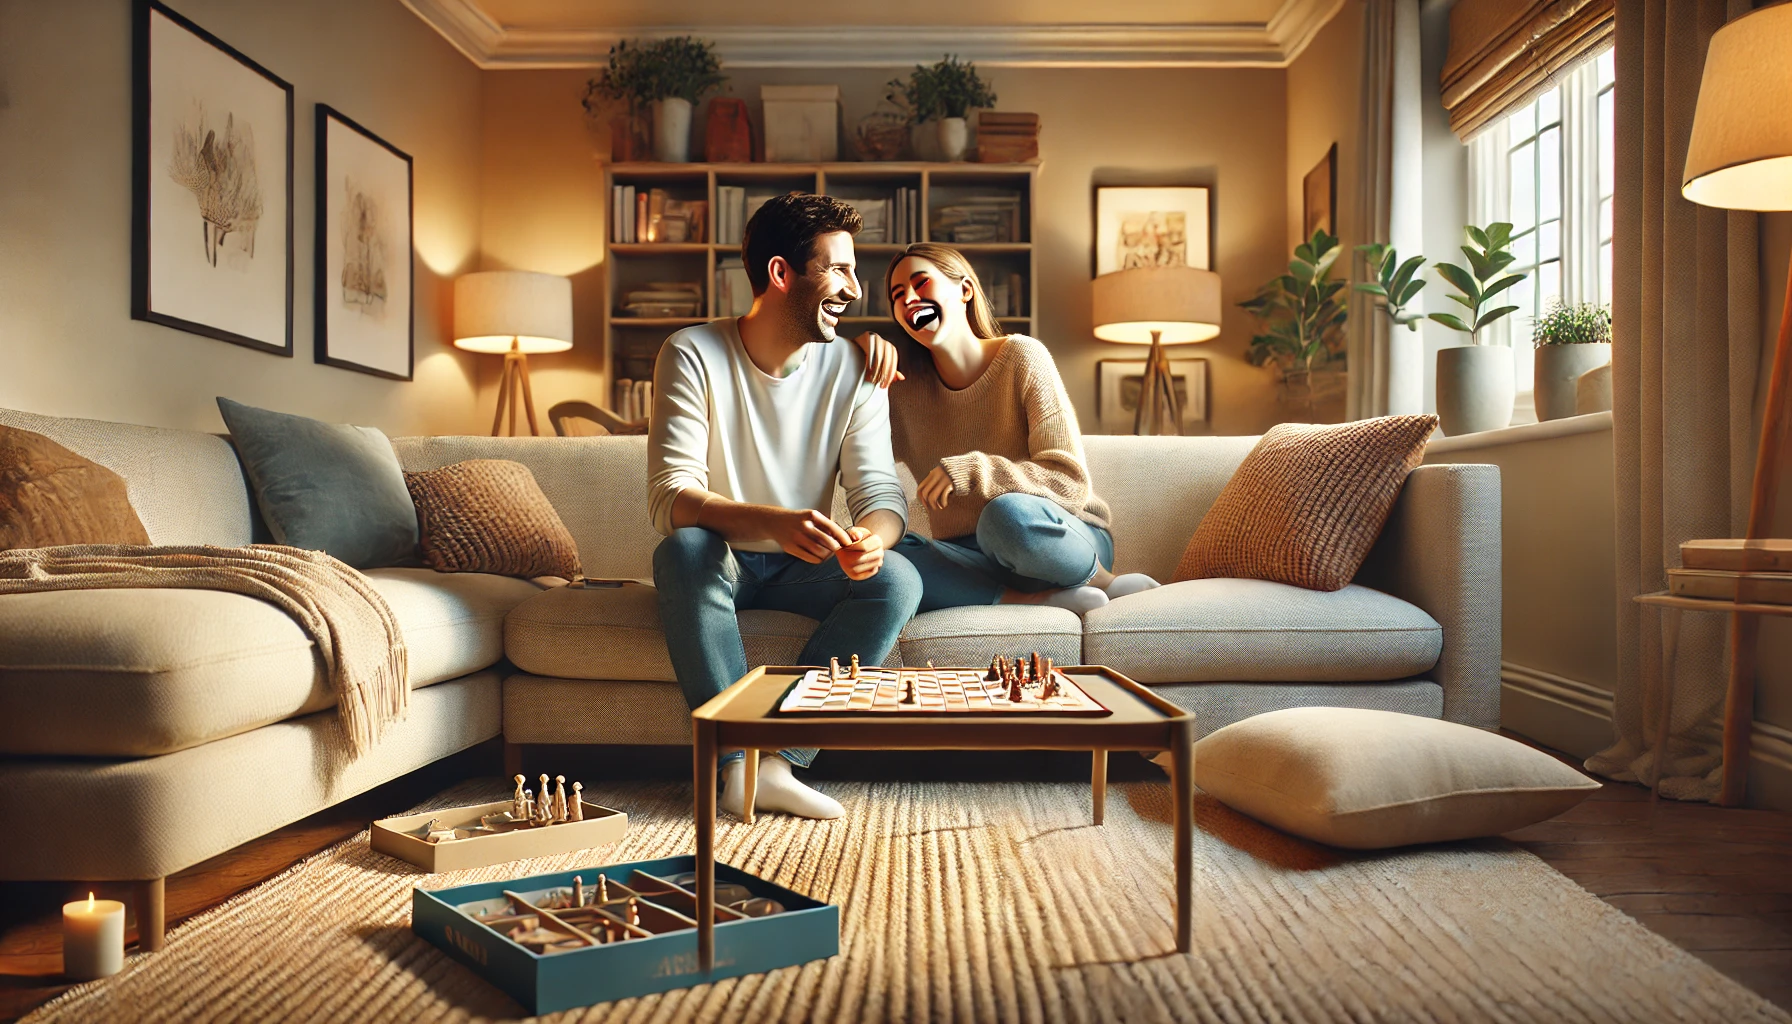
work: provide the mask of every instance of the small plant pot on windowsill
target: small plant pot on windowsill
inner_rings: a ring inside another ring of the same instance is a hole
[[[1577,415],[1576,384],[1582,374],[1611,362],[1611,343],[1568,343],[1536,346],[1534,357],[1534,404],[1538,421],[1544,421]]]
[[[1514,365],[1511,348],[1499,345],[1468,345],[1441,349],[1437,352],[1436,379],[1437,411],[1446,437],[1503,428],[1510,425],[1515,401]]]

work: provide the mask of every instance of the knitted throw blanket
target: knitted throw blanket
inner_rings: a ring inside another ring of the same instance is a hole
[[[409,704],[408,659],[401,631],[388,605],[360,573],[323,552],[271,545],[240,547],[190,546],[73,545],[0,551],[0,595],[86,589],[200,589],[224,591],[261,599],[289,614],[314,642],[335,695],[352,756],[369,751],[389,726],[403,717]]]

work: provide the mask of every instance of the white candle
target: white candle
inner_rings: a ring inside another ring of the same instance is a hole
[[[91,892],[86,900],[65,904],[63,908],[63,950],[64,974],[73,980],[88,980],[107,977],[122,970],[124,953],[125,908],[122,902],[111,900],[96,900]]]

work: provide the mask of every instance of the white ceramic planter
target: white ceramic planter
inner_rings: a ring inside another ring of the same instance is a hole
[[[939,149],[943,161],[964,161],[968,145],[968,127],[966,119],[962,117],[947,117],[937,122]]]
[[[1577,414],[1577,381],[1585,373],[1611,361],[1611,345],[1607,343],[1579,343],[1537,346],[1534,355],[1534,405],[1538,421],[1552,420]]]
[[[1496,345],[1475,346],[1471,345],[1441,349],[1437,353],[1436,376],[1437,409],[1441,428],[1448,437],[1509,426],[1514,408],[1515,393],[1513,356],[1510,348]]]
[[[689,161],[690,135],[692,112],[692,104],[683,98],[673,97],[657,101],[654,105],[654,154],[657,161],[680,163]]]

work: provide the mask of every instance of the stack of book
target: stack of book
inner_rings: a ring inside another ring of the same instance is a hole
[[[619,378],[613,386],[612,411],[624,420],[635,422],[650,418],[653,401],[653,382],[649,379],[634,380],[629,378]]]
[[[995,315],[999,317],[1026,317],[1023,275],[1017,272],[980,272],[978,277],[986,283],[987,297]]]
[[[1682,568],[1668,570],[1670,592],[1678,596],[1766,604],[1792,604],[1792,540],[1780,539],[1714,539],[1689,541],[1681,544]]]
[[[985,163],[1019,163],[1038,160],[1039,116],[1033,113],[982,111],[978,121],[977,161]]]
[[[1020,240],[1021,199],[1017,193],[1007,193],[970,197],[940,206],[933,211],[931,222],[932,240],[956,243],[1006,243]]]
[[[672,198],[663,188],[639,192],[633,185],[612,186],[611,243],[674,243],[707,241],[708,200],[683,200]]]
[[[741,316],[750,311],[754,298],[742,258],[738,257],[721,257],[717,262],[715,288],[717,316]]]
[[[650,282],[642,286],[625,291],[619,312],[620,316],[642,318],[694,318],[703,315],[703,298],[699,284],[687,282]]]
[[[775,193],[763,192],[748,193],[744,186],[717,185],[716,192],[717,210],[716,243],[726,245],[738,245],[743,242],[745,224],[764,202],[772,198]]]

